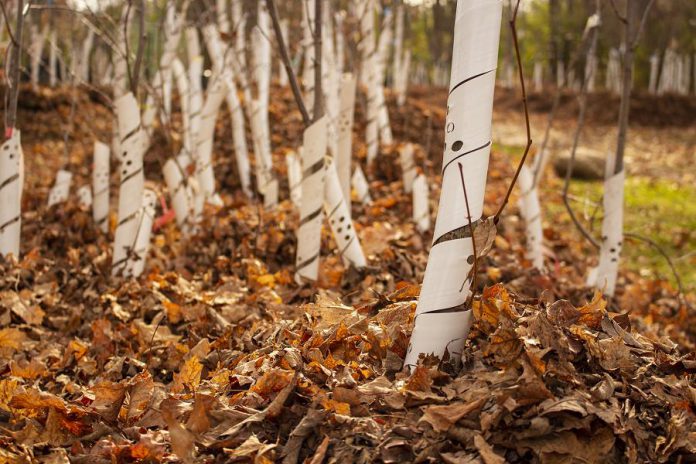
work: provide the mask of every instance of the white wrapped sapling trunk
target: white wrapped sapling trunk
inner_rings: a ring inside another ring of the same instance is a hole
[[[231,115],[232,131],[236,162],[243,190],[248,197],[252,195],[250,175],[250,167],[246,139],[244,117],[241,104],[237,94],[237,88],[234,81],[233,67],[227,61],[235,58],[230,53],[224,54],[222,48],[221,40],[218,33],[213,26],[206,26],[203,31],[208,51],[214,66],[214,78],[212,86],[219,84],[224,85],[224,97]],[[206,107],[202,118],[207,119],[213,100],[209,104],[206,98]],[[201,156],[205,157],[208,148],[205,146],[200,149],[204,152]],[[203,130],[210,130],[210,126],[203,126]],[[215,93],[211,93],[207,98],[214,98]],[[212,137],[210,143],[210,150],[212,150]],[[205,140],[207,134],[201,134]],[[212,127],[214,135],[214,124]]]
[[[49,58],[48,67],[49,83],[50,87],[55,87],[57,83],[57,51],[58,47],[56,39],[56,32],[53,28],[50,33],[49,40]]]
[[[257,186],[259,191],[264,196],[264,207],[271,208],[277,205],[278,199],[278,193],[277,182],[272,173],[272,161],[270,143],[270,136],[266,129],[266,125],[267,119],[264,119],[263,109],[259,102],[253,101],[251,106],[252,110],[251,129],[254,146],[255,159],[256,163]]]
[[[360,51],[362,63],[361,74],[361,82],[366,86],[367,94],[366,131],[365,136],[367,148],[367,162],[369,167],[377,156],[379,148],[379,133],[378,116],[379,112],[378,99],[378,66],[374,27],[374,5],[373,0],[366,0],[359,3],[358,15],[360,19],[361,38],[358,47]]]
[[[520,171],[519,178],[520,195],[519,204],[521,214],[524,218],[526,243],[526,258],[530,260],[535,268],[541,270],[543,267],[543,256],[542,252],[543,242],[543,235],[540,204],[536,190],[533,173],[527,166],[523,166]]]
[[[335,156],[336,163],[336,167],[340,181],[343,194],[349,208],[351,204],[351,173],[352,151],[352,134],[354,119],[354,112],[357,84],[357,80],[353,74],[347,73],[342,76],[340,91],[340,106],[337,123],[338,135],[337,152]]]
[[[365,257],[351,217],[351,212],[344,198],[335,164],[329,159],[326,165],[325,193],[324,210],[327,217],[340,254],[345,264],[354,267],[358,269],[363,268],[367,265]]]
[[[187,72],[182,62],[177,58],[172,63],[172,69],[173,75],[179,96],[183,133],[183,145],[189,157],[193,152],[194,143],[192,137],[190,111],[190,90]]]
[[[93,202],[92,189],[87,185],[83,185],[78,189],[77,194],[79,205],[82,209],[88,210],[92,206]]]
[[[289,83],[288,75],[281,60],[278,65],[279,71],[279,85],[282,87],[286,87]],[[280,25],[284,42],[284,43],[288,44],[288,23],[287,19],[280,20]]]
[[[114,237],[114,246],[112,262],[112,275],[132,276],[134,255],[134,248],[140,221],[140,211],[142,207],[144,185],[142,131],[140,121],[140,115],[137,102],[133,94],[129,92],[121,97],[115,102],[118,121],[118,130],[122,155],[119,172],[119,196],[118,221]]]
[[[302,167],[303,175],[302,184],[302,201],[300,211],[300,223],[298,231],[298,238],[296,260],[296,273],[295,280],[300,284],[305,280],[314,281],[318,279],[321,239],[321,232],[323,220],[323,204],[325,184],[324,159],[327,148],[326,116],[316,121],[304,131],[303,138]]]
[[[134,278],[141,275],[144,269],[149,249],[151,233],[154,220],[157,196],[155,192],[149,189],[145,189],[142,198],[142,205],[138,214],[139,223],[135,243],[131,274]]]
[[[191,220],[192,206],[193,201],[191,189],[188,185],[183,167],[179,165],[178,158],[170,158],[165,163],[163,167],[163,174],[174,210],[177,223],[182,232],[187,233],[191,231]]]
[[[543,89],[543,64],[539,61],[535,61],[533,71],[533,77],[534,87],[536,92],[541,92]]]
[[[301,207],[302,189],[301,185],[302,183],[302,177],[301,154],[299,158],[297,153],[293,151],[286,154],[286,163],[289,185],[290,197],[294,205],[298,207]],[[300,154],[302,149],[300,147]]]
[[[415,325],[405,361],[406,365],[414,366],[421,354],[432,354],[441,358],[446,352],[456,359],[460,356],[471,324],[471,311],[467,309],[466,302],[471,293],[471,270],[475,260],[472,234],[468,219],[478,222],[482,216],[487,173],[491,143],[491,123],[502,9],[502,0],[461,0],[457,2],[453,47],[453,58],[449,91],[447,116],[445,124],[445,151],[443,156],[442,187],[433,240],[416,311]],[[466,201],[460,176],[460,168],[463,175],[468,201]]]
[[[221,205],[221,199],[216,193],[215,180],[212,160],[212,156],[215,128],[220,106],[224,100],[227,90],[219,77],[216,76],[215,80],[209,84],[204,105],[201,114],[196,163],[196,175],[203,195],[206,201],[217,205]]]
[[[352,185],[355,190],[358,200],[363,204],[367,204],[372,201],[369,190],[369,185],[365,175],[359,164],[355,170],[352,177]]]
[[[413,183],[416,177],[417,173],[414,158],[414,147],[412,143],[407,143],[402,145],[399,149],[401,170],[402,170],[403,186],[405,192],[409,194],[412,190]]]
[[[429,190],[426,176],[422,172],[416,176],[416,177],[413,183],[412,201],[413,213],[413,220],[416,224],[416,228],[422,233],[427,232],[431,228],[429,201]]]
[[[94,162],[92,182],[93,198],[93,218],[96,224],[102,231],[106,233],[109,227],[109,205],[110,183],[110,157],[109,148],[106,144],[96,141],[94,145]]]
[[[72,180],[72,172],[62,169],[57,172],[55,182],[49,193],[48,200],[48,207],[67,201],[68,198]]]
[[[619,173],[613,175],[605,180],[603,201],[604,217],[602,224],[602,240],[600,250],[599,266],[591,274],[588,284],[593,284],[599,289],[603,290],[606,295],[612,296],[615,290],[619,264],[619,260],[623,243],[623,212],[625,169]]]
[[[12,254],[15,258],[19,258],[20,248],[21,218],[21,202],[23,187],[24,169],[23,154],[21,146],[20,130],[14,129],[10,138],[5,141],[0,149],[0,255],[7,256]]]

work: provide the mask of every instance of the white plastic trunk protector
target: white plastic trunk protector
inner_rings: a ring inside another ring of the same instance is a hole
[[[502,0],[470,0],[458,1],[455,22],[453,58],[445,130],[445,149],[443,157],[442,187],[434,233],[434,244],[430,252],[416,312],[415,324],[405,363],[414,366],[421,354],[433,354],[441,358],[446,351],[456,358],[460,356],[470,326],[471,312],[465,309],[465,303],[470,294],[470,273],[474,260],[471,232],[456,235],[460,238],[450,238],[445,234],[460,230],[467,231],[469,215],[476,222],[482,215],[486,180],[491,142],[491,123],[502,9]],[[460,162],[467,193],[469,210],[466,205],[459,167]]]
[[[0,148],[0,254],[6,256],[10,254],[19,259],[21,224],[21,200],[23,187],[24,169],[23,154],[21,146],[20,131],[15,128],[11,137],[4,142]]]
[[[68,198],[72,180],[72,172],[62,169],[57,172],[55,182],[48,196],[48,207],[65,202]]]
[[[315,282],[318,278],[321,238],[321,232],[323,220],[323,207],[325,176],[324,159],[327,147],[326,132],[326,118],[322,117],[305,130],[303,137],[302,168],[303,173],[302,186],[302,201],[300,209],[300,220],[296,260],[296,280],[300,284],[304,278]]]
[[[97,226],[104,232],[108,232],[109,224],[110,172],[110,154],[108,145],[98,141],[94,142],[94,166],[92,182],[93,198],[93,218]]]

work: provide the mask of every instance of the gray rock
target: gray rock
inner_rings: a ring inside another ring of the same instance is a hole
[[[575,159],[573,166],[572,178],[586,180],[603,180],[605,171],[605,157],[596,151],[584,149],[577,149]],[[570,161],[570,149],[557,153],[553,160],[553,167],[556,174],[560,177],[564,178]]]

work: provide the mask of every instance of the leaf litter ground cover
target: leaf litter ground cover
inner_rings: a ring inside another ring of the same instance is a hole
[[[145,277],[133,282],[110,279],[110,237],[101,234],[75,200],[46,210],[46,193],[64,152],[57,117],[25,107],[20,110],[28,161],[22,261],[0,263],[0,462],[445,462],[449,463],[556,462],[690,462],[696,458],[695,317],[668,283],[624,272],[616,300],[609,302],[583,287],[587,249],[569,226],[546,227],[548,275],[529,270],[524,260],[521,225],[513,206],[501,221],[492,251],[479,265],[478,300],[473,303],[474,327],[467,343],[462,367],[426,359],[411,373],[402,369],[430,238],[419,234],[408,220],[412,199],[403,193],[396,150],[382,152],[372,176],[373,204],[354,206],[356,225],[370,265],[362,274],[344,269],[337,255],[323,256],[319,288],[298,287],[292,280],[297,213],[286,199],[276,211],[266,211],[230,192],[236,183],[227,116],[219,121],[215,160],[226,206],[208,210],[199,234],[185,239],[171,222],[156,232]],[[426,134],[433,127],[432,141],[423,140],[415,155],[431,179],[431,202],[435,205],[442,108],[413,97],[394,120],[396,133]],[[108,141],[110,114],[101,104],[79,93],[75,140],[70,143],[70,159],[78,187],[90,177],[88,158],[95,132]],[[289,95],[283,92],[271,107],[276,163],[298,142],[302,124]],[[514,168],[506,156],[492,154],[486,215],[493,213],[504,193]],[[61,112],[71,99],[61,94],[42,96]],[[359,108],[355,144],[359,158],[366,150],[359,138],[365,121]],[[158,149],[149,154],[151,179],[157,179]],[[325,230],[325,246],[332,240]]]

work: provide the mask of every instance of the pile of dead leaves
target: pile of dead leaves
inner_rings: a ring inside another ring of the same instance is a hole
[[[327,230],[322,237],[321,280],[315,288],[297,286],[292,279],[297,213],[287,200],[271,213],[227,190],[234,173],[227,120],[221,118],[217,143],[224,207],[207,212],[199,234],[184,238],[172,222],[155,231],[146,274],[136,282],[110,279],[111,234],[101,234],[74,198],[60,207],[45,208],[46,192],[58,163],[35,156],[47,147],[35,137],[25,153],[34,158],[25,197],[23,257],[19,263],[0,260],[0,462],[97,463],[158,462],[450,462],[687,462],[696,456],[695,315],[674,298],[674,289],[664,282],[647,282],[627,273],[621,276],[618,297],[609,303],[582,284],[584,248],[565,230],[546,228],[548,275],[526,269],[518,217],[511,210],[502,218],[492,251],[479,264],[477,299],[471,307],[476,320],[461,365],[424,359],[411,373],[403,364],[431,236],[419,234],[410,222],[411,197],[403,193],[396,151],[386,151],[371,176],[372,205],[354,204],[355,227],[370,265],[361,273],[344,267]],[[395,134],[443,125],[443,112],[424,100],[410,98],[405,110],[414,116],[409,122],[394,116]],[[494,153],[489,173],[486,214],[494,213],[514,167]],[[281,159],[299,137],[299,118],[294,118],[273,142]],[[86,160],[93,139],[73,142],[77,180],[89,178]],[[427,152],[440,149],[421,146],[415,152],[433,181],[433,213],[439,193]],[[272,110],[274,116],[290,112],[291,98],[285,93]],[[95,115],[107,128],[111,116],[98,107],[85,114]],[[357,153],[364,153],[364,146],[356,139]]]

